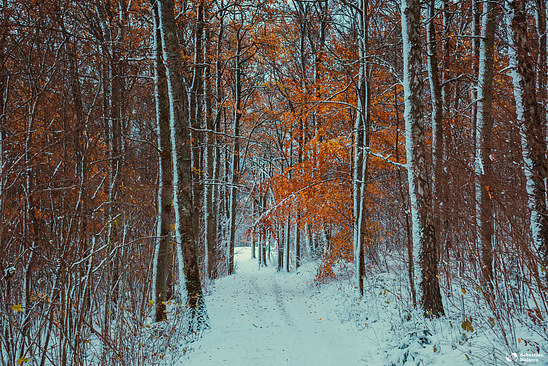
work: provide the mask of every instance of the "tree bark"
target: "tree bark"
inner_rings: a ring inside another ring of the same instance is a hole
[[[493,122],[492,114],[493,84],[494,50],[494,38],[496,26],[496,9],[497,5],[491,2],[485,2],[483,6],[482,27],[481,31],[479,64],[476,133],[475,149],[476,153],[475,169],[476,175],[476,206],[477,240],[478,244],[481,249],[481,268],[484,285],[488,285],[491,291],[493,284],[493,258],[492,249],[493,224],[492,201],[492,182],[491,152],[492,138],[491,138]]]
[[[216,50],[215,97],[217,107],[214,114],[214,106],[211,82],[212,74],[210,61],[206,58],[209,53],[210,42],[209,35],[209,31],[206,27],[206,44],[205,49],[206,57],[204,57],[206,64],[204,70],[206,122],[207,131],[205,135],[205,155],[204,160],[205,164],[206,180],[204,187],[206,246],[207,250],[208,262],[207,266],[210,279],[215,279],[218,275],[217,265],[218,263],[218,245],[217,241],[218,231],[218,213],[216,201],[219,201],[219,191],[216,184],[219,168],[215,134],[218,128],[221,114],[220,106],[222,102],[221,80],[222,76],[221,67],[221,50],[224,26],[224,18],[221,16],[218,29]]]
[[[277,267],[277,271],[281,271],[283,270],[284,250],[284,245],[285,241],[284,236],[284,230],[283,225],[282,227],[278,227],[278,235],[277,240],[278,248],[277,252],[278,252],[277,260],[278,264]]]
[[[232,161],[231,166],[230,197],[229,218],[230,216],[229,239],[228,268],[228,273],[229,275],[234,273],[234,254],[236,227],[236,217],[237,195],[236,185],[238,184],[239,176],[240,151],[239,134],[241,115],[242,115],[241,108],[241,67],[241,37],[239,29],[236,33],[236,38],[235,71],[234,80],[235,78],[235,94],[234,98],[235,105],[234,109],[233,126],[234,139]]]
[[[430,20],[426,28],[427,34],[428,66],[428,72],[430,84],[430,90],[432,110],[431,114],[432,132],[432,196],[434,221],[437,237],[437,242],[442,237],[441,232],[442,226],[440,225],[441,207],[441,199],[440,195],[441,187],[442,163],[443,153],[443,128],[442,124],[443,118],[443,113],[442,106],[443,104],[438,63],[436,31],[434,20],[436,12],[435,9],[435,0],[430,0],[428,6],[428,17]]]
[[[413,251],[413,247],[410,218],[409,200],[406,196],[407,192],[405,192],[403,185],[403,178],[400,169],[397,169],[395,173],[398,184],[399,192],[401,200],[404,204],[404,212],[406,240],[407,268],[407,273],[410,286],[411,299],[414,307],[417,303],[417,298],[415,286]],[[394,105],[396,125],[396,139],[394,156],[397,163],[400,163],[399,145],[400,131],[400,120],[398,100],[397,84],[395,82],[394,91]]]
[[[353,187],[354,222],[353,227],[354,254],[355,268],[359,292],[362,297],[364,293],[363,281],[365,272],[365,250],[364,245],[365,227],[365,197],[367,189],[369,135],[370,101],[368,75],[368,64],[367,60],[368,54],[368,0],[360,0],[360,6],[359,23],[358,27],[359,31],[359,70],[357,91],[358,95],[357,101],[358,101],[354,132],[354,156]]]
[[[300,222],[301,214],[299,208],[297,208],[297,213],[295,227],[295,267],[296,271],[300,266],[301,262],[301,235]]]
[[[480,7],[480,0],[471,0],[472,12],[472,20],[473,54],[472,69],[474,82],[470,82],[471,112],[471,127],[473,147],[472,152],[472,158],[475,164],[477,152],[475,146],[477,138],[477,128],[476,126],[478,113],[477,109],[478,105],[477,101],[478,97],[478,82],[477,84],[478,75],[480,48],[480,22],[481,18]],[[473,222],[477,223],[477,209],[472,210],[473,218]],[[474,184],[472,194],[475,198],[476,192],[476,187]],[[476,239],[476,245],[478,245],[477,238]],[[479,247],[475,249],[479,251]]]
[[[546,187],[547,171],[546,151],[547,153],[546,132],[547,117],[542,108],[542,102],[538,99],[535,66],[535,60],[533,56],[535,50],[528,32],[525,5],[525,1],[510,1],[506,3],[508,14],[508,22],[511,29],[511,60],[513,68],[512,72],[516,105],[517,118],[520,129],[523,160],[525,164],[525,174],[530,216],[530,226],[534,245],[540,256],[541,261],[540,266],[544,270],[545,282],[548,286],[548,228],[547,191]]]
[[[204,17],[205,7],[204,0],[199,0],[196,5],[196,20],[194,32],[194,57],[192,71],[192,80],[190,88],[189,99],[189,118],[192,129],[190,130],[193,183],[193,201],[195,204],[195,227],[199,228],[205,223],[205,219],[203,209],[204,188],[203,173],[204,169],[202,155],[203,138],[204,118],[203,102],[204,98],[204,82],[203,78],[204,74],[204,30],[205,24]],[[198,246],[202,248],[203,242],[203,237],[199,229],[196,238],[198,242]]]
[[[412,219],[414,265],[418,300],[426,315],[440,316],[444,314],[440,290],[437,276],[438,266],[437,246],[432,209],[432,196],[430,179],[427,168],[425,137],[425,126],[423,114],[422,95],[423,86],[421,65],[420,20],[420,0],[403,0],[401,5],[404,70],[404,97],[405,103],[404,116],[406,128],[406,144],[408,177]]]
[[[194,226],[194,208],[192,200],[192,191],[191,152],[188,115],[187,94],[183,79],[182,64],[180,57],[180,49],[177,39],[173,0],[158,0],[160,18],[163,55],[165,63],[169,101],[173,173],[173,199],[175,215],[175,230],[177,245],[181,248],[187,296],[188,314],[188,330],[190,334],[198,334],[202,330],[208,327],[207,313],[203,296],[198,265],[196,235],[197,230]]]
[[[286,272],[290,272],[290,258],[291,229],[291,215],[288,213],[286,222],[284,223],[285,233],[285,264]]]
[[[165,67],[163,63],[161,34],[159,27],[160,22],[157,4],[153,5],[155,52],[155,83],[156,117],[159,153],[158,222],[157,229],[155,277],[155,318],[157,322],[167,319],[165,303],[168,299],[169,279],[171,275],[171,255],[170,251],[171,235],[171,217],[173,208],[172,201],[173,194],[172,179],[172,167],[169,116],[168,93]]]
[[[255,225],[251,228],[250,233],[252,245],[252,249],[251,258],[254,259],[256,258],[256,243],[257,229]],[[256,216],[257,218],[257,206],[256,202],[254,198],[252,198],[251,201],[251,221],[254,222],[255,218]]]

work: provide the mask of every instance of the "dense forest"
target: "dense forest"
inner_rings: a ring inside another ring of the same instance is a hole
[[[548,349],[548,255],[547,162],[548,80],[547,5],[545,0],[183,0],[0,0],[0,365],[153,365],[176,344],[192,344],[211,328],[206,296],[218,279],[236,274],[235,248],[247,246],[260,266],[294,273],[307,262],[316,262],[316,285],[349,280],[358,299],[370,292],[367,281],[380,273],[393,273],[400,290],[395,300],[409,319],[450,319],[467,336],[478,326],[492,331],[502,354],[514,352],[520,343],[541,354]],[[516,335],[516,326],[529,331],[530,339]]]

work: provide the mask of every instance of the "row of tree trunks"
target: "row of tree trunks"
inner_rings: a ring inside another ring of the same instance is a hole
[[[422,95],[423,87],[421,64],[420,11],[420,0],[403,0],[401,6],[402,22],[404,93],[404,115],[406,130],[406,144],[408,179],[411,207],[415,280],[417,293],[417,300],[427,315],[439,316],[444,314],[438,278],[438,260],[435,228],[432,210],[432,201],[431,178],[428,173],[425,140],[425,123],[423,113]]]
[[[525,7],[527,1],[520,0],[516,1],[506,1],[507,19],[511,34],[511,53],[512,73],[518,125],[520,129],[522,150],[530,215],[530,225],[534,247],[533,251],[538,252],[541,260],[540,272],[544,271],[545,286],[548,286],[548,220],[547,197],[547,163],[546,159],[547,147],[546,133],[547,117],[542,96],[546,95],[545,84],[546,75],[536,72],[535,67],[545,71],[546,65],[538,65],[535,61],[535,54],[541,60],[546,59],[546,38],[541,37],[539,43],[532,42],[531,32],[529,31]],[[541,5],[539,6],[539,17],[543,17]],[[539,34],[545,33],[545,29],[538,29]],[[545,26],[546,20],[536,23]],[[539,74],[539,79],[535,76]]]
[[[159,154],[159,163],[158,214],[155,275],[155,317],[156,321],[166,320],[166,302],[168,298],[169,281],[171,276],[171,229],[173,209],[172,200],[173,196],[172,179],[172,151],[170,135],[168,93],[165,67],[163,62],[161,33],[159,28],[160,22],[157,3],[153,7],[155,58],[155,87],[156,113]]]
[[[175,226],[176,242],[182,253],[185,287],[187,296],[188,316],[188,334],[199,334],[204,328],[208,327],[208,322],[203,295],[198,263],[197,230],[194,226],[195,224],[192,188],[192,171],[191,150],[188,114],[188,102],[186,88],[183,77],[182,62],[180,56],[180,47],[177,38],[173,0],[159,0],[158,5],[159,9],[163,59],[165,63],[169,104],[171,145],[172,149],[173,189],[173,203],[175,215]]]

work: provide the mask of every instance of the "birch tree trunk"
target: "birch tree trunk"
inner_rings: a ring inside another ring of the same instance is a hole
[[[167,319],[165,303],[168,299],[169,280],[171,273],[171,259],[170,248],[171,238],[170,231],[171,223],[173,190],[172,185],[172,168],[169,114],[168,95],[166,75],[162,54],[162,42],[159,26],[160,22],[157,4],[153,6],[155,61],[155,83],[156,117],[158,135],[159,157],[159,163],[158,216],[155,264],[155,318],[157,322]]]
[[[205,80],[206,103],[206,125],[208,130],[205,136],[206,142],[206,155],[204,159],[206,166],[206,184],[204,189],[205,213],[206,221],[205,225],[206,235],[206,244],[208,256],[208,274],[211,279],[215,279],[218,275],[218,271],[217,267],[218,263],[218,238],[220,209],[222,196],[221,191],[216,184],[217,178],[220,172],[219,165],[219,152],[216,146],[215,132],[219,129],[222,112],[222,101],[223,97],[221,84],[222,82],[222,65],[221,63],[222,43],[224,31],[224,13],[220,13],[218,26],[217,39],[215,54],[215,113],[213,110],[213,95],[210,84],[211,76],[211,68],[207,60],[204,71],[206,74]],[[209,37],[206,35],[206,53],[209,54]],[[223,0],[219,4],[223,8]],[[210,32],[207,28],[205,32]]]
[[[204,63],[204,28],[205,24],[204,19],[204,0],[199,0],[196,5],[196,20],[194,32],[194,57],[192,71],[192,80],[190,88],[189,99],[189,117],[191,129],[190,131],[193,180],[193,201],[195,204],[195,214],[194,218],[196,221],[195,227],[200,228],[205,221],[202,215],[204,187],[203,178],[203,161],[202,157],[203,135],[202,129],[204,128],[204,97],[203,93],[204,89],[203,77]],[[200,248],[203,243],[203,238],[199,229],[196,238]]]
[[[483,6],[482,26],[481,33],[478,79],[476,134],[475,146],[476,154],[475,168],[476,176],[476,209],[477,241],[481,251],[481,263],[482,277],[485,285],[492,289],[493,273],[493,260],[492,249],[493,223],[491,183],[492,178],[491,153],[492,138],[491,138],[493,122],[492,114],[493,84],[494,50],[494,38],[496,27],[496,9],[497,5],[492,2],[486,1]]]
[[[479,4],[480,0],[471,0],[472,12],[473,59],[472,65],[473,79],[474,81],[470,83],[471,93],[470,91],[471,105],[471,125],[473,146],[472,153],[472,159],[475,165],[477,157],[476,158],[477,152],[475,146],[477,138],[477,129],[476,125],[477,121],[477,111],[478,105],[477,101],[478,97],[478,90],[477,86],[480,45],[480,23],[481,17]],[[473,222],[477,222],[477,209],[472,210],[473,216]],[[475,197],[476,193],[476,186],[473,184],[473,192],[470,193]],[[478,244],[476,237],[476,245]]]
[[[546,189],[547,167],[546,154],[547,150],[546,135],[547,116],[542,109],[542,102],[538,98],[536,85],[535,60],[533,55],[536,51],[528,33],[525,5],[525,1],[506,1],[508,25],[511,29],[511,62],[513,67],[512,72],[516,105],[517,118],[520,129],[523,160],[525,164],[525,174],[529,208],[530,212],[530,221],[533,243],[541,258],[541,272],[544,267],[544,275],[547,283],[548,255],[548,217]]]
[[[278,249],[277,254],[278,252],[277,260],[278,264],[277,267],[277,271],[282,271],[283,269],[284,253],[284,246],[285,242],[284,233],[284,228],[283,226],[279,226],[278,225],[277,230],[278,238],[277,236]]]
[[[177,39],[173,0],[159,0],[158,3],[160,16],[163,57],[165,62],[169,102],[173,173],[173,200],[175,215],[175,231],[177,244],[181,249],[183,259],[184,279],[187,293],[188,319],[188,332],[196,334],[208,327],[208,321],[200,278],[197,254],[196,234],[197,228],[194,227],[194,208],[192,200],[192,191],[191,152],[188,115],[187,94],[183,79],[182,64],[180,57],[180,49]]]
[[[309,92],[308,80],[306,40],[309,36],[310,30],[309,20],[308,20],[310,5],[302,1],[298,0],[293,2],[296,10],[296,19],[299,31],[299,42],[300,86],[303,91]],[[302,239],[301,230],[299,226],[301,218],[301,208],[300,204],[297,204],[295,230],[295,269],[299,269],[301,262],[301,243]],[[297,164],[301,164],[304,158],[304,145],[308,142],[306,136],[307,133],[305,125],[308,119],[301,116],[299,119],[299,127],[300,131],[298,139],[298,149]],[[313,117],[309,119],[313,123]]]
[[[404,203],[404,222],[406,235],[406,239],[407,269],[407,274],[409,282],[412,302],[414,306],[417,304],[416,288],[414,274],[413,246],[412,239],[409,204],[409,200],[403,186],[403,178],[400,169],[396,169],[395,175],[398,183],[398,190],[401,201]],[[396,128],[396,139],[394,156],[395,158],[395,162],[400,163],[399,145],[400,133],[400,120],[398,100],[397,80],[394,80],[394,104]]]
[[[364,247],[365,197],[367,185],[368,154],[369,142],[369,91],[367,59],[368,47],[368,0],[360,0],[359,31],[359,65],[357,109],[354,132],[354,158],[353,187],[354,223],[353,227],[354,255],[355,267],[359,292],[362,297],[364,294],[363,279],[365,272],[364,256],[365,251]]]
[[[296,270],[300,267],[301,259],[301,235],[300,222],[301,216],[300,209],[298,206],[297,211],[295,223],[295,270]]]
[[[262,263],[262,265],[266,267],[267,265],[267,253],[266,240],[270,241],[269,242],[268,249],[270,255],[270,243],[272,240],[267,234],[263,224],[261,224],[261,238],[260,242],[261,247],[260,252],[261,250],[261,258],[258,263]],[[260,200],[261,207],[260,210],[261,214],[265,212],[266,210],[266,200],[267,202],[266,196],[263,196]]]
[[[234,97],[235,101],[233,125],[234,141],[231,167],[232,171],[230,185],[229,228],[229,242],[228,265],[228,273],[229,275],[234,273],[234,254],[236,227],[236,216],[237,194],[236,185],[238,184],[239,176],[240,149],[239,136],[240,122],[242,113],[241,110],[241,54],[241,42],[240,29],[236,33],[236,43],[237,41],[235,60],[235,95]]]
[[[215,150],[215,138],[214,133],[216,129],[216,120],[213,113],[213,101],[210,81],[212,76],[210,63],[208,59],[210,48],[209,30],[205,29],[205,36],[204,61],[205,59],[204,76],[205,112],[205,125],[207,130],[204,136],[205,147],[204,148],[204,169],[205,173],[204,192],[204,208],[205,244],[207,255],[207,271],[210,279],[215,279],[217,276],[217,223],[214,204],[216,188],[215,187],[215,176],[217,164]]]
[[[414,265],[417,288],[417,298],[426,315],[439,316],[444,314],[440,290],[437,276],[438,266],[437,246],[432,209],[432,196],[430,180],[427,169],[425,138],[425,123],[423,115],[422,94],[423,86],[421,64],[420,23],[420,0],[403,0],[401,5],[404,72],[404,99],[405,103],[404,116],[406,128],[406,145],[408,177],[412,219]]]
[[[256,240],[257,230],[255,226],[253,226],[250,230],[251,241],[252,245],[252,249],[251,258],[254,259],[256,258]],[[253,197],[251,200],[251,221],[253,222],[255,221],[255,217],[257,217],[256,212],[256,205],[255,200]]]

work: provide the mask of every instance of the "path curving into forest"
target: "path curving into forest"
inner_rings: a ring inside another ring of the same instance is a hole
[[[378,354],[372,354],[371,347],[372,340],[365,339],[351,323],[342,323],[337,319],[332,310],[335,304],[328,304],[317,299],[318,289],[292,274],[278,273],[272,268],[258,270],[256,260],[251,260],[249,248],[239,248],[237,259],[237,274],[218,280],[210,295],[206,299],[212,327],[196,345],[194,350],[182,364],[201,365],[265,366],[274,365],[318,365],[335,366],[368,365],[379,364]]]

